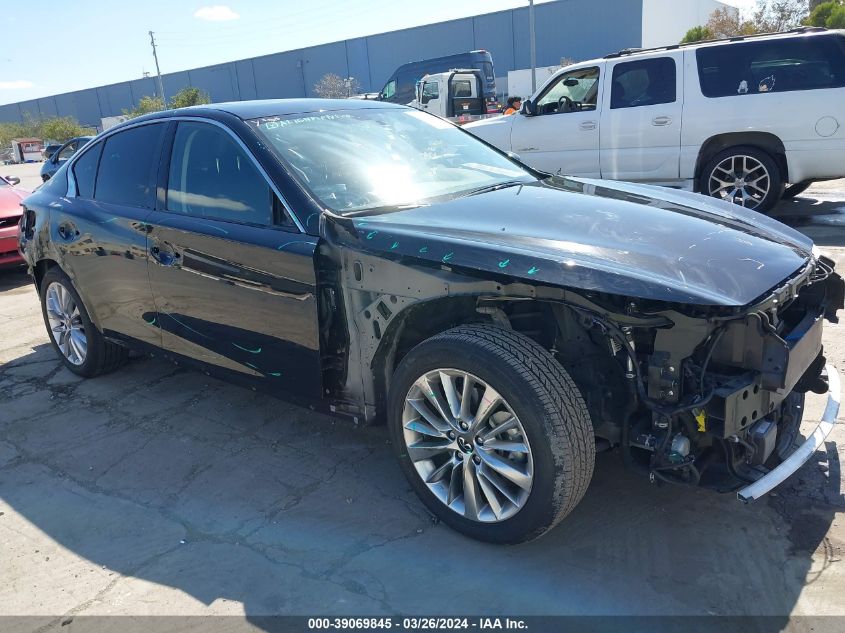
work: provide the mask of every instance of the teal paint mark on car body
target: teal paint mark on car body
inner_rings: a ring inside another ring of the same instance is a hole
[[[259,354],[262,352],[262,348],[260,346],[256,349],[252,349],[239,345],[236,343],[232,343],[233,346],[239,349],[247,352],[253,354]]]

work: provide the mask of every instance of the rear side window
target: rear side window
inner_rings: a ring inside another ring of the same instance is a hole
[[[795,91],[845,87],[845,39],[837,36],[806,36],[787,39],[780,38],[700,48],[696,52],[701,89],[704,95],[711,98],[737,95]]]
[[[620,63],[616,64],[613,70],[611,93],[611,109],[629,108],[669,103],[675,102],[677,89],[676,72],[676,65],[674,59],[670,57],[661,57]]]
[[[240,145],[225,131],[211,124],[188,122],[180,122],[177,128],[171,156],[167,194],[167,210],[194,216],[264,225],[271,224],[273,215],[271,191],[269,184]]]
[[[151,124],[128,129],[114,134],[105,140],[97,176],[94,196],[96,200],[130,206],[152,208],[154,203],[154,172],[158,165],[160,141],[165,124]]]
[[[97,143],[96,145],[85,151],[73,165],[73,174],[76,182],[77,196],[84,198],[92,198],[94,194],[94,190],[98,164],[104,143]]]

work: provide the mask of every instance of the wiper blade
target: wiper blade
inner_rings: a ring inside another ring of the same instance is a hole
[[[482,187],[468,191],[460,195],[459,197],[466,197],[480,194],[516,186],[522,186],[529,183],[522,181],[506,181],[508,182],[499,183]]]
[[[355,217],[371,215],[382,213],[412,209],[429,206],[427,203],[407,203],[409,204],[386,205],[364,208],[346,212],[338,212],[345,217]]]

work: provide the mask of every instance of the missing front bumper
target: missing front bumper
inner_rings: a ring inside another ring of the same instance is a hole
[[[832,365],[828,364],[825,368],[829,384],[828,397],[825,410],[818,425],[806,441],[778,466],[753,483],[739,490],[737,496],[740,501],[747,502],[753,501],[763,496],[784,481],[802,466],[822,445],[834,427],[839,410],[841,394],[840,376],[837,371]]]

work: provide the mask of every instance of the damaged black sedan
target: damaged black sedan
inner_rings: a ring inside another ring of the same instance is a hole
[[[839,378],[822,356],[822,323],[843,307],[843,280],[806,237],[760,214],[700,196],[645,186],[539,174],[445,121],[412,109],[375,102],[298,100],[232,103],[156,113],[102,132],[25,202],[20,244],[39,293],[51,341],[65,367],[87,378],[118,368],[132,349],[157,349],[234,381],[366,423],[386,422],[401,469],[426,506],[449,525],[478,539],[515,543],[540,536],[568,514],[587,491],[597,452],[617,447],[626,464],[656,483],[734,491],[745,501],[765,494],[804,463],[829,432],[838,407]],[[802,443],[799,434],[805,392],[829,393],[829,406],[818,428]]]

